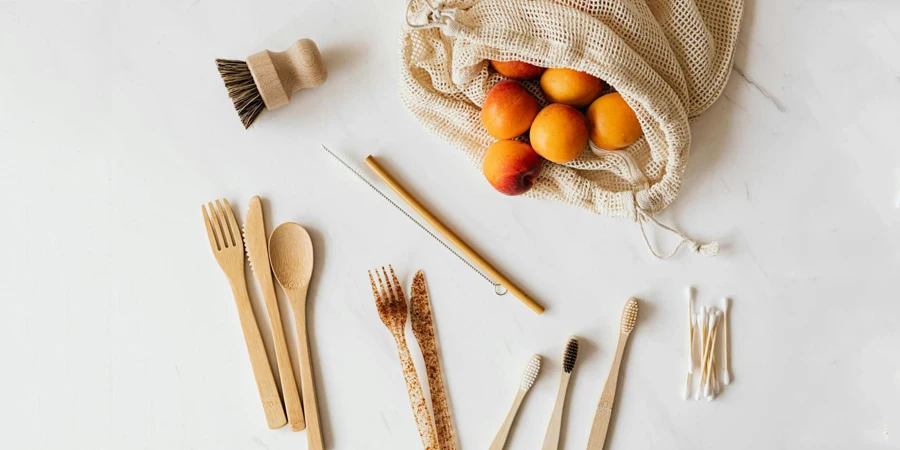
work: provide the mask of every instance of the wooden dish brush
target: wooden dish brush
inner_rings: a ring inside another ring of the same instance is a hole
[[[327,79],[327,72],[323,59],[315,43],[308,39],[300,39],[283,52],[274,52],[264,50],[248,57],[246,62],[237,60],[216,59],[217,67],[245,129],[252,125],[263,109],[273,110],[288,103],[293,93],[301,89],[319,86]]]

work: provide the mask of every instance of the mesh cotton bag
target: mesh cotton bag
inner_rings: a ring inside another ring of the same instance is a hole
[[[714,243],[701,245],[656,221],[652,216],[669,205],[678,195],[691,141],[689,121],[707,109],[720,94],[729,76],[744,0],[452,0],[438,4],[422,0],[410,0],[401,39],[401,73],[400,94],[405,105],[424,126],[464,152],[480,167],[486,148],[495,141],[481,124],[480,111],[488,90],[504,78],[490,69],[488,60],[519,60],[543,67],[566,67],[598,76],[619,92],[636,113],[645,136],[625,150],[607,151],[591,146],[578,159],[562,165],[545,161],[542,172],[527,196],[551,199],[604,215],[629,218],[642,226],[647,220],[675,233],[694,251],[714,255],[719,247]],[[536,81],[523,82],[543,106],[547,104]]]

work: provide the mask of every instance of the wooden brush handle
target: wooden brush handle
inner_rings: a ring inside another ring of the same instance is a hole
[[[285,425],[287,421],[285,413],[268,359],[263,341],[251,305],[247,289],[246,281],[241,277],[229,278],[235,299],[243,332],[253,371],[269,428],[276,429]]]
[[[327,77],[327,71],[321,55],[315,43],[308,39],[300,39],[283,52],[272,52],[268,50],[264,50],[248,57],[247,63],[255,83],[268,110],[273,110],[288,103],[293,93],[301,89],[315,87],[323,83]]]
[[[587,450],[602,450],[608,433],[608,429],[613,409],[616,394],[618,377],[623,353],[629,336],[621,332],[620,334],[615,356],[594,417],[588,442]]]
[[[508,413],[504,422],[498,432],[494,440],[488,450],[503,450],[507,441],[510,430],[522,402],[526,393],[526,391],[519,389],[514,400],[513,404]]]

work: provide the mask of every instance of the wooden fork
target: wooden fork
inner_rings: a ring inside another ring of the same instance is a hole
[[[202,207],[205,224],[212,250],[217,261],[230,283],[236,303],[243,332],[257,385],[269,428],[276,429],[285,425],[287,420],[257,323],[252,309],[247,289],[244,267],[244,250],[241,232],[231,207],[227,200],[208,202],[209,214],[206,205]]]
[[[423,445],[426,450],[437,450],[435,431],[415,366],[410,354],[405,337],[405,329],[408,313],[408,308],[401,285],[394,272],[393,268],[389,266],[392,278],[389,278],[384,268],[380,269],[384,276],[384,281],[376,268],[375,272],[380,288],[380,294],[370,271],[369,276],[378,312],[381,319],[393,336],[397,347],[410,401]]]

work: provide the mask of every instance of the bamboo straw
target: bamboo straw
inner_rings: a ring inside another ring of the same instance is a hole
[[[479,267],[514,295],[523,303],[539,315],[543,313],[544,308],[532,299],[492,266],[424,207],[401,185],[384,169],[377,163],[374,157],[370,155],[365,160],[367,165],[399,196],[445,238],[449,241]]]

